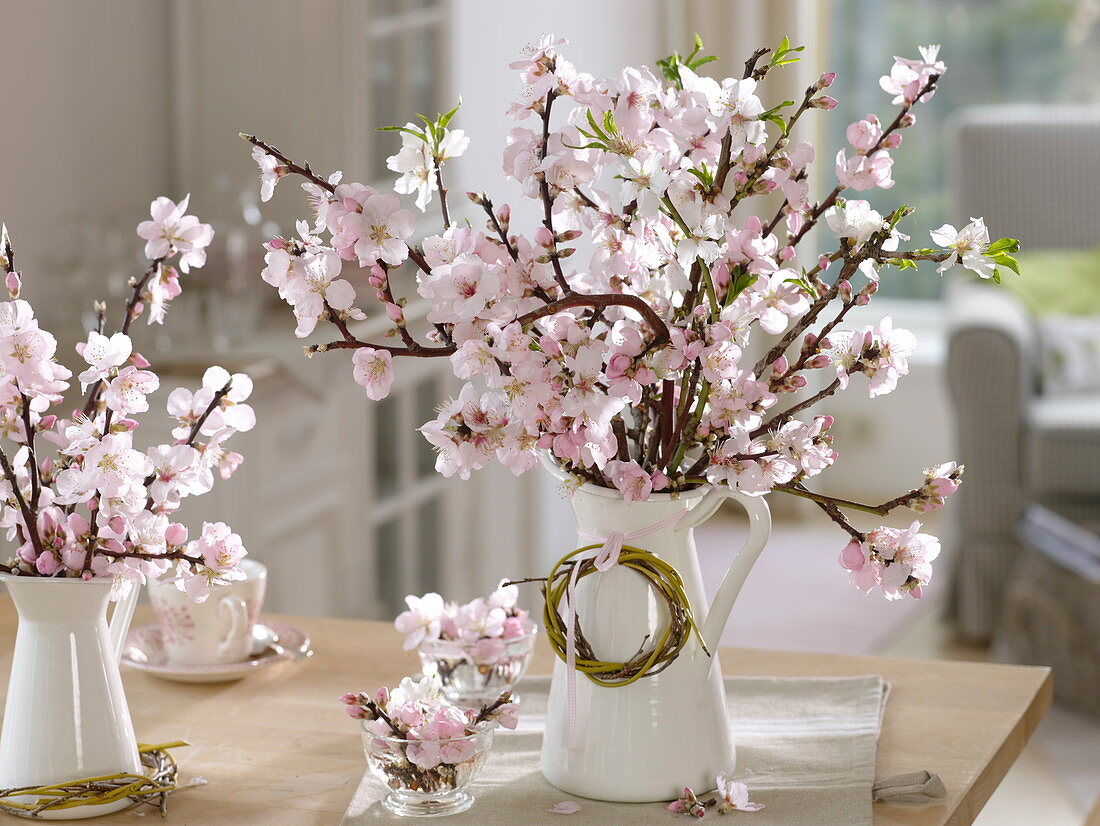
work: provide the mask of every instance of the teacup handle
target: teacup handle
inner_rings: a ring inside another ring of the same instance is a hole
[[[225,617],[228,621],[228,628],[218,645],[217,652],[219,657],[223,657],[243,632],[248,628],[248,607],[244,600],[239,597],[231,596],[225,596],[220,599],[218,611],[220,616]]]

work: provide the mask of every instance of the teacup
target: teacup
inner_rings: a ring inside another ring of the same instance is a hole
[[[251,656],[253,645],[253,629],[259,616],[266,588],[267,570],[265,564],[246,558],[240,566],[246,575],[245,579],[213,587],[210,595],[203,603],[195,603],[172,583],[161,581],[149,582],[150,599],[156,616],[166,654],[172,664],[184,666],[204,666],[243,662]]]

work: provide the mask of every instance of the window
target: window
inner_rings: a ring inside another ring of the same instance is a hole
[[[838,147],[846,145],[844,134],[847,125],[873,111],[886,121],[894,108],[877,82],[893,63],[893,55],[917,57],[917,44],[941,43],[940,55],[949,69],[931,104],[916,108],[917,126],[905,132],[903,145],[894,154],[894,188],[861,194],[883,213],[902,203],[918,206],[918,212],[909,222],[915,244],[929,245],[926,230],[948,223],[965,223],[970,216],[954,214],[950,181],[951,147],[947,128],[952,114],[960,108],[986,104],[1095,101],[1100,91],[1094,79],[1100,66],[1097,29],[1098,10],[1091,3],[1069,0],[832,0],[828,21],[830,50],[825,64],[839,76],[832,92],[841,104],[828,121],[828,153],[820,153],[827,164]],[[923,264],[920,273],[905,272],[883,280],[883,294],[909,298],[935,298],[943,287],[933,265]]]
[[[435,452],[415,427],[436,417],[436,406],[454,390],[454,381],[447,376],[449,364],[445,359],[409,360],[399,366],[403,369],[389,396],[371,407],[370,445],[373,494],[364,514],[374,533],[375,616],[389,617],[403,610],[402,594],[434,591],[449,582],[453,588],[456,578],[446,566],[460,565],[468,576],[471,570],[469,562],[448,556],[463,545],[469,526],[457,523],[455,515],[463,510],[457,499],[462,495],[462,480],[445,478],[434,471]]]
[[[394,135],[374,132],[380,126],[404,125],[418,112],[430,117],[444,109],[441,79],[447,57],[446,42],[446,8],[442,0],[372,0],[366,26],[368,42],[363,66],[369,73],[369,171],[372,181],[387,177],[386,158],[396,152],[397,139]]]

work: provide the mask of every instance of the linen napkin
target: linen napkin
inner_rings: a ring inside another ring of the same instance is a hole
[[[751,801],[767,804],[762,812],[738,815],[749,826],[812,823],[816,826],[861,826],[872,823],[872,790],[878,734],[888,693],[881,676],[831,678],[728,677],[725,681],[737,762],[732,778],[749,785]],[[446,819],[452,824],[514,824],[595,823],[668,824],[677,820],[661,803],[631,804],[609,803],[571,797],[545,782],[538,767],[545,717],[549,678],[526,678],[520,686],[521,722],[517,731],[498,730],[489,762],[471,788],[477,800],[469,811]],[[360,784],[341,823],[347,826],[401,821],[379,805],[384,788],[367,773]],[[580,804],[580,812],[569,816],[551,814],[548,809],[566,799]]]

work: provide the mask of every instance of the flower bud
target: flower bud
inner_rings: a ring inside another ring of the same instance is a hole
[[[862,569],[865,563],[865,559],[861,543],[852,540],[841,552],[838,561],[841,566],[847,570],[852,571],[858,571]]]
[[[861,294],[871,296],[877,292],[879,288],[879,283],[876,281],[871,281],[861,289]]]
[[[816,109],[829,110],[836,108],[838,104],[838,100],[828,95],[823,95],[815,98],[811,101],[811,107]]]
[[[143,370],[151,366],[151,363],[141,354],[135,351],[131,356],[131,361],[136,368]]]
[[[821,369],[828,366],[833,362],[829,355],[822,353],[810,359],[806,364],[807,368],[812,369]]]
[[[21,291],[21,279],[18,273],[13,271],[7,273],[5,282],[11,299],[18,299]]]
[[[778,375],[785,374],[789,368],[789,362],[785,356],[780,356],[772,362],[772,370]]]
[[[831,86],[835,80],[836,76],[836,72],[827,72],[822,74],[814,85],[814,90],[819,91]]]
[[[473,203],[479,205],[483,204],[484,200],[481,194],[469,190],[466,194],[468,199]]]
[[[788,385],[791,389],[800,389],[806,386],[807,382],[806,378],[801,375],[795,375],[789,377],[786,381]]]
[[[50,414],[42,417],[39,423],[39,430],[45,430],[52,429],[56,423],[58,417],[54,414]]]
[[[498,219],[503,226],[507,227],[510,222],[511,210],[509,205],[505,204],[500,207],[497,213]]]
[[[779,258],[783,261],[789,261],[795,257],[796,251],[793,246],[785,246],[779,252]]]
[[[887,149],[896,149],[902,142],[903,137],[899,132],[894,132],[887,136],[883,141],[882,146]]]
[[[861,292],[856,301],[856,306],[865,306],[870,303],[871,297]]]
[[[554,244],[553,233],[544,226],[539,226],[534,233],[534,240],[537,245],[544,248],[549,248]]]
[[[838,287],[838,294],[844,302],[850,302],[853,294],[853,290],[851,282],[846,279],[839,282]]]
[[[819,268],[823,271],[827,271],[832,263],[831,259],[826,255],[821,255],[818,261]]]
[[[351,692],[342,694],[339,698],[340,702],[348,705],[353,704],[357,702],[357,695]]]
[[[752,188],[755,194],[766,194],[775,190],[777,186],[776,182],[774,180],[761,178],[755,182]]]
[[[899,124],[899,128],[909,128],[916,124],[916,116],[911,112],[907,112],[902,118]]]
[[[187,527],[180,523],[172,523],[165,529],[165,540],[167,544],[174,546],[179,546],[185,544],[188,538],[188,531]]]
[[[560,242],[567,242],[575,240],[583,235],[580,230],[572,229],[574,230],[568,230],[557,235],[557,240]]]

